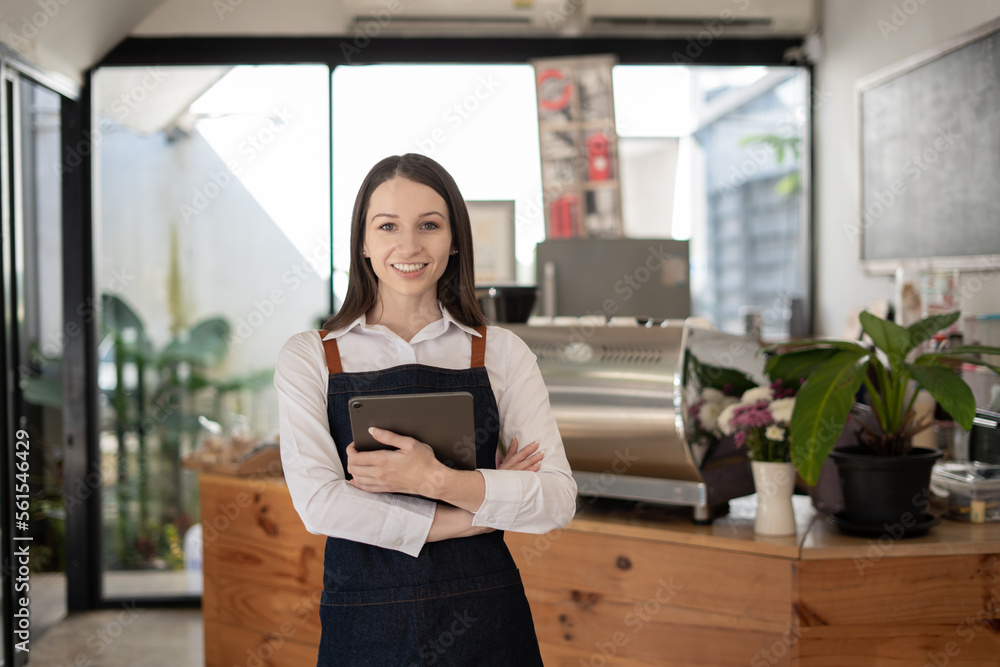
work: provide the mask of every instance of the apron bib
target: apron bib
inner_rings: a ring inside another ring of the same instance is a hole
[[[526,667],[542,664],[530,611],[517,568],[499,530],[487,534],[426,543],[416,558],[397,551],[328,536],[325,553],[324,586],[320,609],[322,629],[318,667],[381,666],[387,667],[516,665]],[[499,430],[499,412],[484,362],[486,328],[479,327],[480,337],[473,337],[470,369],[445,369],[413,363],[379,371],[344,373],[335,339],[323,341],[330,375],[328,389],[328,419],[345,473],[347,468],[346,447],[352,440],[348,403],[353,396],[466,391],[474,396],[477,467],[494,469]]]

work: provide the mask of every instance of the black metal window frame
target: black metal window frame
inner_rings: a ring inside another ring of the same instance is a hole
[[[364,38],[345,36],[341,37],[226,37],[126,38],[89,71],[77,103],[63,105],[63,149],[79,152],[91,142],[92,79],[97,70],[108,67],[324,64],[332,70],[341,65],[382,64],[517,64],[540,58],[614,53],[622,65],[698,65],[731,66],[789,65],[785,55],[802,47],[802,39],[719,39],[694,51],[688,39],[624,38]],[[73,255],[65,257],[65,319],[86,330],[66,350],[65,396],[75,398],[72,411],[64,413],[67,451],[66,480],[86,487],[86,476],[98,460],[96,394],[96,324],[91,314],[77,312],[76,304],[94,304],[93,256],[92,173],[89,159],[76,168],[81,177],[63,180],[64,210],[78,210],[80,219],[64,225],[64,248]],[[73,611],[119,606],[124,600],[101,597],[101,569],[99,493],[91,493],[67,519],[67,549],[74,555],[67,567],[69,608]],[[198,597],[142,598],[145,606],[198,605]],[[805,261],[809,264],[808,287],[810,308],[813,301],[813,249],[810,240]],[[812,239],[812,202],[805,237]],[[808,132],[812,144],[811,113]],[[332,115],[332,89],[328,107]]]
[[[28,655],[14,652],[13,617],[15,595],[22,598],[26,593],[16,591],[15,543],[13,539],[14,499],[13,489],[16,433],[20,426],[15,406],[18,388],[10,385],[19,378],[14,367],[17,357],[19,323],[17,319],[24,293],[10,291],[15,285],[17,265],[21,260],[14,240],[19,222],[16,213],[22,194],[15,186],[29,176],[20,172],[24,166],[18,163],[14,143],[22,131],[17,105],[18,82],[24,80],[37,84],[59,95],[61,121],[63,125],[61,144],[66,145],[65,125],[67,118],[78,118],[81,88],[63,75],[32,64],[17,53],[0,44],[0,104],[3,121],[0,131],[0,169],[4,182],[0,192],[1,219],[4,223],[0,283],[0,310],[4,319],[0,340],[5,360],[5,371],[0,381],[5,402],[0,414],[3,447],[0,451],[0,474],[3,478],[5,491],[0,498],[0,533],[3,537],[0,553],[2,560],[1,580],[3,589],[2,614],[5,621],[3,629],[3,663],[12,666],[23,664]],[[62,207],[62,230],[65,239],[67,230],[83,229],[84,211],[80,205]],[[62,184],[64,198],[68,187],[78,192],[82,173],[63,175]],[[63,258],[70,266],[75,259],[70,252]],[[70,524],[79,525],[79,520],[71,521],[67,519],[67,542]],[[69,303],[69,294],[64,283],[64,304]],[[74,362],[67,357],[68,364]]]

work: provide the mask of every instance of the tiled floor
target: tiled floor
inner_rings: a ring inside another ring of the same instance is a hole
[[[51,628],[31,645],[29,667],[57,667],[83,665],[90,667],[204,667],[204,649],[201,611],[197,609],[144,609],[140,606],[72,614]]]

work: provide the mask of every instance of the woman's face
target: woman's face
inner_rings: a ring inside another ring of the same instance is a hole
[[[379,299],[393,296],[436,298],[438,281],[445,271],[452,248],[452,237],[447,205],[444,199],[430,187],[401,177],[396,177],[378,186],[371,195],[367,213],[363,248],[379,281]]]

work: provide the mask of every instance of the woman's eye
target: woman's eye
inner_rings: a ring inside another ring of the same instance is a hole
[[[395,224],[387,222],[379,226],[379,229],[383,230],[390,231],[395,228]]]
[[[426,229],[435,229],[439,228],[439,225],[435,222],[425,222],[422,226]]]

